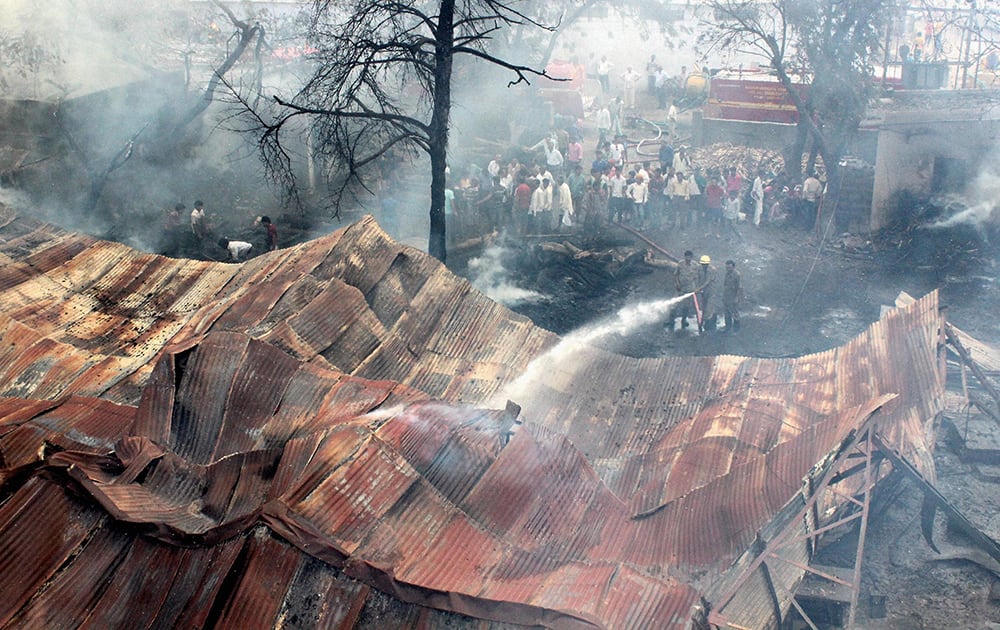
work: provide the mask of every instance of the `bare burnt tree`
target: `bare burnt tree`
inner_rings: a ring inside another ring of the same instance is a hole
[[[332,192],[338,216],[341,200],[354,186],[369,187],[380,159],[391,154],[407,157],[426,152],[431,166],[429,253],[443,262],[446,258],[445,191],[453,63],[459,54],[512,72],[510,84],[530,83],[529,78],[546,75],[544,71],[508,61],[489,52],[492,38],[505,28],[528,25],[543,29],[553,29],[519,10],[520,3],[495,0],[438,0],[431,2],[375,0],[354,0],[347,2],[316,0],[310,28],[312,73],[299,92],[289,98],[275,95],[273,112],[248,111],[250,124],[259,135],[259,147],[270,177],[294,193],[293,153],[284,142],[286,135],[298,135],[306,128],[315,156],[336,162],[343,171]]]
[[[811,140],[829,175],[834,176],[847,143],[856,131],[874,94],[875,84],[873,61],[879,59],[885,26],[893,3],[888,0],[773,0],[769,3],[750,0],[710,0],[708,4],[716,20],[709,29],[707,37],[713,48],[734,47],[762,57],[786,89],[798,112],[799,133],[797,142],[785,151],[786,172],[793,176],[801,175],[802,157],[807,139]],[[800,93],[798,87],[805,84],[809,90]]]

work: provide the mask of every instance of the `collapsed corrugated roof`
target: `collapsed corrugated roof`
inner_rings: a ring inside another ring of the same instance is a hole
[[[113,620],[138,599],[156,596],[142,625],[216,625],[270,627],[294,614],[307,626],[328,624],[343,608],[309,609],[302,599],[306,581],[323,579],[323,590],[341,601],[367,583],[405,602],[492,620],[553,626],[682,627],[705,590],[802,489],[803,479],[877,411],[884,438],[931,473],[927,427],[939,410],[942,385],[935,362],[939,321],[935,293],[892,312],[844,347],[796,359],[771,360],[734,357],[632,359],[585,347],[549,356],[559,339],[491,301],[422,253],[393,243],[368,219],[323,238],[238,265],[165,259],[10,216],[0,231],[0,394],[0,455],[11,495],[0,509],[0,556],[36,567],[29,578],[3,571],[4,624],[47,618]],[[504,412],[475,409],[506,395],[523,407],[522,424],[513,427]],[[128,566],[131,589],[96,592],[101,576]],[[535,382],[507,389],[532,363]],[[90,500],[66,491],[83,488]]]

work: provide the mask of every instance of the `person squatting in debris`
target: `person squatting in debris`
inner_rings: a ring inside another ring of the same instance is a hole
[[[731,259],[726,261],[725,266],[726,272],[723,281],[723,292],[722,297],[724,313],[725,330],[735,332],[740,330],[740,317],[739,308],[743,300],[743,287],[740,273],[736,269],[736,263]]]
[[[697,287],[699,272],[699,266],[694,263],[692,250],[685,250],[683,259],[676,267],[674,271],[674,279],[676,294],[680,295],[693,294]],[[675,306],[675,311],[671,317],[671,323],[675,317],[681,317],[681,328],[686,329],[689,325],[688,318],[692,313],[694,305],[692,296],[683,300]]]
[[[218,244],[221,247],[228,250],[229,256],[231,261],[241,261],[246,259],[252,247],[251,243],[244,241],[231,240],[224,237],[219,239]]]

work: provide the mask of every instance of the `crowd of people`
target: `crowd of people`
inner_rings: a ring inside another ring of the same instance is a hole
[[[524,236],[573,232],[594,235],[612,224],[628,225],[637,230],[657,229],[680,230],[700,228],[720,239],[742,240],[739,224],[779,223],[806,229],[813,228],[824,187],[817,173],[812,173],[800,183],[782,182],[779,175],[762,170],[742,174],[735,165],[695,166],[685,145],[674,147],[667,138],[660,143],[656,158],[630,154],[634,149],[623,135],[601,127],[592,160],[584,164],[581,134],[572,126],[567,129],[554,129],[535,145],[523,147],[506,161],[496,154],[484,168],[474,166],[446,191],[445,211],[450,237],[456,241],[498,230]]]

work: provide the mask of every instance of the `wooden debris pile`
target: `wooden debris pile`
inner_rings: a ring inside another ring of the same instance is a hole
[[[543,299],[520,302],[512,307],[515,311],[532,319],[535,324],[559,334],[564,334],[604,314],[610,314],[617,310],[628,297],[634,276],[652,271],[652,266],[646,261],[648,249],[611,241],[575,243],[567,241],[545,241],[509,252],[502,263],[509,274],[510,282],[516,286],[527,287],[543,295]]]
[[[537,265],[538,287],[566,290],[569,289],[578,293],[593,293],[601,291],[617,279],[642,267],[646,254],[646,250],[638,247],[615,247],[597,251],[585,250],[569,242],[544,242],[536,245],[534,261]]]
[[[784,164],[781,152],[728,143],[719,143],[702,147],[691,148],[689,154],[693,166],[702,168],[703,170],[736,168],[738,173],[745,178],[752,176],[757,170],[762,169],[767,173],[778,173],[782,171]]]

